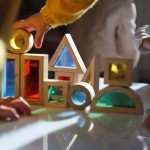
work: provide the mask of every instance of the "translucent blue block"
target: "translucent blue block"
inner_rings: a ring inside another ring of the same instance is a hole
[[[8,59],[4,65],[2,76],[2,98],[13,97],[15,96],[15,64],[14,60]]]
[[[54,64],[54,67],[69,68],[75,69],[76,67],[76,66],[72,57],[68,50],[66,45],[65,45],[62,50],[58,55],[57,59]]]
[[[71,97],[72,101],[75,105],[76,105],[80,106],[84,104],[85,103],[87,98],[85,93],[81,91],[77,91],[73,92],[73,93]]]

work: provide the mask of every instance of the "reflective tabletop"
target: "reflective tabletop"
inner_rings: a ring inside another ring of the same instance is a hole
[[[86,111],[78,111],[71,108],[65,109],[53,108],[49,108],[38,106],[32,106],[32,116],[22,118],[17,121],[12,122],[8,122],[0,121],[0,149],[3,150],[150,150],[150,130],[143,127],[143,121],[146,115],[150,113],[150,97],[146,95],[146,91],[150,88],[148,84],[135,83],[130,87],[137,91],[142,98],[144,106],[144,115],[134,115],[114,113],[97,113]]]

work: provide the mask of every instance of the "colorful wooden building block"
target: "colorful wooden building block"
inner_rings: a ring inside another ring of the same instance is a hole
[[[122,87],[118,86],[109,86],[99,91],[99,92],[94,98],[91,107],[91,111],[104,112],[112,112],[121,113],[138,114],[143,114],[143,105],[139,96],[136,92],[129,88]]]
[[[44,105],[50,107],[57,107],[66,108],[68,106],[68,102],[67,98],[68,92],[70,85],[70,81],[65,81],[53,79],[46,79],[48,80],[44,80],[44,84],[43,88],[44,92],[43,93]]]
[[[2,95],[1,97],[5,99],[5,98],[12,97],[18,97],[20,93],[19,89],[20,75],[20,70],[19,72],[20,64],[20,57],[19,55],[7,53],[6,56],[6,60],[3,67],[2,78]]]
[[[93,86],[93,87],[95,91],[96,94],[99,90],[99,81],[100,71],[99,64],[100,64],[99,62],[100,58],[98,54],[95,56],[94,56],[85,74],[82,79],[82,82],[86,82]]]
[[[117,58],[106,58],[105,61],[105,66],[104,77],[104,81],[106,84],[122,86],[129,86],[132,82],[132,72],[133,64],[133,60],[129,59]]]
[[[76,47],[70,34],[65,34],[63,38],[55,52],[49,63],[49,71],[53,71],[56,72],[55,79],[59,79],[60,78],[65,79],[70,78],[70,81],[74,80],[73,83],[80,82],[82,78],[84,73],[86,72],[86,68],[80,55]]]
[[[69,104],[72,108],[79,109],[83,109],[90,105],[95,95],[95,92],[92,86],[89,84],[85,82],[79,82],[81,83],[77,83],[70,88],[69,91],[69,92],[68,96]]]
[[[43,104],[43,81],[46,79],[48,79],[48,55],[42,54],[25,54],[21,55],[21,83],[20,81],[21,87],[21,96],[23,96],[30,104],[34,104],[41,105]]]
[[[13,53],[17,53],[17,54],[29,52],[30,51],[32,47],[34,42],[33,35],[30,33],[22,29],[17,29],[13,30],[13,31],[11,35],[8,47],[8,50]]]

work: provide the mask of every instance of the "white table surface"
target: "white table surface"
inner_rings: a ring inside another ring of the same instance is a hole
[[[150,111],[150,97],[145,95],[150,85],[139,83],[135,83],[130,87],[137,91],[142,98],[143,103],[145,112],[144,115],[132,115],[112,113],[96,113],[80,111],[77,111],[71,108],[67,109],[53,109],[35,106],[33,107],[32,116],[22,118],[17,121],[11,122],[0,122],[0,150],[70,150],[133,150],[150,150],[150,130],[146,129],[142,126],[143,120]],[[105,86],[101,81],[101,88]]]

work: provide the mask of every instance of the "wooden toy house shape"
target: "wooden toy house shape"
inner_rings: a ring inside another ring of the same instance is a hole
[[[73,82],[71,83],[75,83],[80,82],[83,76],[86,71],[86,68],[80,55],[76,47],[70,34],[65,34],[63,38],[55,52],[49,63],[49,71],[54,71],[55,73],[55,79],[62,80],[67,80]]]

